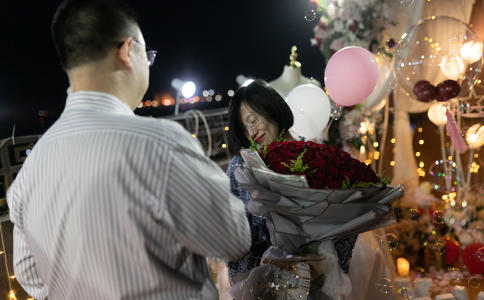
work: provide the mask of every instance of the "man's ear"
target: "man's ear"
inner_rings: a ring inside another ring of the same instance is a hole
[[[133,67],[131,62],[132,56],[132,46],[133,42],[131,37],[128,37],[130,38],[125,39],[123,43],[117,52],[117,56],[122,63],[123,64],[129,68]]]

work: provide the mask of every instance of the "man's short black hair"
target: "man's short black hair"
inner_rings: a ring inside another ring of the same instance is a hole
[[[136,13],[132,9],[122,2],[114,0],[66,0],[58,7],[52,21],[51,30],[55,46],[59,56],[62,67],[66,70],[76,67],[85,63],[96,61],[106,57],[109,47],[115,47],[117,42],[121,42],[122,39],[135,34],[133,25],[138,25]]]
[[[283,131],[288,132],[289,128],[293,126],[293,114],[285,100],[280,95],[280,94],[271,87],[264,81],[259,79],[244,87],[240,87],[234,95],[229,104],[229,128],[228,135],[229,149],[232,154],[237,154],[241,148],[250,148],[250,142],[247,136],[247,132],[242,122],[240,115],[240,107],[242,103],[246,103],[250,108],[270,122],[277,126],[279,133]]]

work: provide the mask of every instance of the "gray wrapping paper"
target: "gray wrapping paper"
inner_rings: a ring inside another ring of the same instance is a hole
[[[304,176],[288,175],[279,174],[267,168],[256,152],[251,150],[242,150],[241,154],[247,167],[235,169],[235,176],[242,187],[250,192],[252,197],[248,204],[248,212],[265,216],[272,244],[293,254],[297,254],[301,246],[312,241],[320,241],[339,238],[368,231],[395,223],[391,204],[405,192],[402,186],[393,187],[382,185],[373,187],[341,190],[319,189],[309,189]]]
[[[328,299],[338,299],[352,291],[348,276],[340,270],[333,244],[330,240],[377,229],[394,223],[392,203],[405,192],[402,186],[392,187],[382,185],[365,188],[338,190],[309,188],[305,176],[279,174],[267,168],[257,152],[250,150],[242,150],[241,154],[245,163],[245,167],[238,167],[233,174],[242,187],[251,193],[252,198],[247,205],[248,211],[253,214],[264,215],[271,240],[272,246],[265,254],[263,258],[272,257],[274,262],[286,260],[292,256],[300,253],[302,246],[314,241],[321,241],[318,252],[325,260],[325,284],[317,296],[312,297]],[[263,264],[240,276],[230,292],[236,299],[307,299],[309,287],[308,282],[314,278],[307,278],[308,264],[301,261],[289,273],[286,269],[278,267],[278,263]],[[298,278],[291,287],[286,284],[282,290],[277,287],[277,282],[292,282],[283,276],[291,276],[295,277],[297,273]],[[268,286],[267,282],[275,286]],[[335,290],[335,286],[341,287]]]

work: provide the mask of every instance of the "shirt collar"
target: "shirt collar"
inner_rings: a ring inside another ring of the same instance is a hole
[[[69,94],[66,101],[66,105],[65,110],[78,109],[99,111],[110,112],[129,115],[134,115],[133,110],[124,102],[115,96],[107,93],[95,91],[80,91],[73,93]]]

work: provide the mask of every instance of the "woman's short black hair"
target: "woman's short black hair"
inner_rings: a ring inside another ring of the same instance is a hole
[[[256,80],[247,86],[238,89],[231,100],[229,106],[229,128],[228,135],[229,149],[232,154],[237,154],[241,148],[250,148],[250,143],[246,131],[240,116],[240,107],[242,103],[246,103],[250,108],[272,123],[277,126],[279,133],[283,130],[287,131],[293,124],[293,115],[285,100],[271,87],[264,80]]]
[[[99,60],[103,58],[107,55],[109,47],[113,47],[124,38],[132,36],[136,33],[134,25],[138,25],[136,13],[126,4],[118,0],[65,0],[57,9],[51,25],[51,31],[54,42],[62,67],[66,70],[76,67],[83,64]]]

